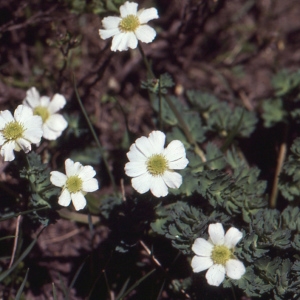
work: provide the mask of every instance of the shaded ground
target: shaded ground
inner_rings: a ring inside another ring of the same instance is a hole
[[[0,109],[14,109],[23,99],[28,88],[35,86],[44,94],[62,93],[68,101],[67,109],[74,115],[80,114],[73,87],[73,75],[86,108],[93,121],[103,145],[109,151],[113,170],[118,183],[124,177],[123,168],[126,150],[121,147],[125,130],[124,116],[120,106],[125,111],[131,132],[136,135],[146,134],[154,128],[151,109],[146,94],[139,87],[140,82],[146,78],[146,73],[138,50],[111,54],[110,47],[111,40],[104,41],[99,38],[98,30],[101,26],[101,18],[92,12],[71,13],[72,1],[0,1]],[[174,92],[181,97],[186,89],[199,89],[213,93],[219,98],[234,104],[239,103],[249,110],[260,110],[260,102],[271,96],[271,75],[283,68],[294,70],[300,68],[300,2],[296,0],[285,1],[275,0],[218,0],[162,0],[158,1],[139,1],[141,7],[158,7],[160,18],[152,23],[158,33],[154,42],[144,46],[145,53],[152,60],[155,74],[170,73],[176,82]],[[109,247],[101,246],[110,231],[107,227],[97,225],[92,234],[86,224],[76,223],[61,219],[55,224],[46,229],[38,240],[38,245],[29,257],[39,278],[30,278],[32,284],[27,293],[27,299],[52,299],[52,282],[54,282],[60,299],[62,292],[62,283],[69,285],[83,258],[101,248],[103,252],[96,258],[99,268],[106,269],[104,263],[110,256]],[[0,223],[1,232],[14,233],[15,221]],[[80,283],[72,291],[71,299],[83,299]],[[2,183],[17,184],[9,174],[1,173]],[[135,250],[147,264],[150,260],[142,246]],[[58,160],[69,152],[67,144],[54,155]],[[98,193],[105,194],[105,189],[109,189],[108,182],[104,178],[102,186],[106,188]],[[57,162],[54,158],[49,164],[54,168]],[[267,178],[270,169],[266,168],[263,172]],[[66,50],[71,45],[75,45],[71,51]],[[253,156],[258,154],[249,154],[249,160]],[[255,142],[260,142],[257,134]],[[109,97],[114,95],[116,102]]]

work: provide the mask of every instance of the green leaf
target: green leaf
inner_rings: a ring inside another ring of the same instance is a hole
[[[134,283],[130,288],[121,295],[117,295],[119,296],[115,299],[118,300],[119,300],[126,297],[128,294],[138,286],[147,278],[157,270],[155,269],[153,269],[145,275]]]
[[[160,75],[159,79],[150,79],[146,81],[143,81],[141,85],[141,88],[146,89],[150,92],[154,94],[166,94],[168,93],[168,89],[174,86],[174,82],[170,74],[166,73]]]
[[[229,136],[231,132],[235,132],[238,137],[248,137],[254,131],[257,120],[256,116],[253,112],[245,111],[242,107],[237,107],[232,110],[227,103],[221,102],[220,103],[217,110],[215,110],[213,114],[207,120],[208,127],[210,130],[218,132],[220,136],[225,137]],[[243,114],[242,121],[241,123],[241,117]]]
[[[207,237],[207,228],[210,223],[214,223],[217,221],[224,223],[228,220],[228,216],[216,211],[212,212],[208,217],[203,213],[201,209],[197,208],[182,201],[177,201],[177,202],[163,209],[160,206],[157,211],[157,218],[155,222],[151,223],[151,227],[156,233],[165,235],[166,238],[171,240],[172,246],[179,250],[185,254],[191,253],[191,245],[195,239],[201,236]],[[161,220],[159,224],[157,219]]]
[[[269,281],[275,284],[276,280],[276,272],[278,269],[282,261],[279,257],[277,257],[273,260],[272,261],[270,257],[259,258],[255,263],[255,266],[261,271],[263,275],[267,277]]]
[[[291,201],[296,199],[300,199],[300,188],[299,190],[300,182],[300,162],[299,164],[300,156],[300,138],[296,138],[293,143],[291,147],[291,153],[288,157],[287,161],[284,163],[282,172],[280,175],[278,187],[282,194],[287,200]]]
[[[224,158],[223,154],[220,150],[216,145],[212,143],[208,143],[206,147],[206,156],[207,162],[206,164],[209,168],[213,170],[216,169],[221,170],[226,166],[226,162]]]
[[[283,107],[283,103],[282,99],[278,98],[274,99],[264,100],[262,105],[263,109],[263,112],[262,117],[264,121],[264,126],[268,128],[273,126],[277,123],[280,122],[284,122],[286,121],[287,113],[285,109]]]
[[[299,88],[300,82],[300,69],[295,72],[291,73],[290,71],[286,70],[281,70],[281,71],[274,75],[272,79],[272,84],[275,90],[276,96],[283,96],[291,92],[294,88]]]
[[[16,295],[15,300],[20,300],[21,298],[22,293],[26,283],[29,271],[29,269],[27,269],[25,276],[19,289],[18,290],[18,291]]]
[[[253,266],[246,268],[246,272],[242,277],[241,279],[237,280],[230,280],[231,283],[237,286],[242,289],[247,296],[252,297],[262,297],[260,296],[266,294],[270,291],[275,287],[270,283],[265,281],[254,273]],[[224,281],[225,285],[226,281]]]

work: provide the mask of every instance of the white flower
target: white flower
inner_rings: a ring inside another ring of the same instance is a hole
[[[138,4],[133,2],[126,1],[120,8],[120,13],[121,17],[107,17],[102,20],[102,24],[104,28],[99,30],[100,38],[105,39],[115,36],[113,38],[111,49],[113,51],[119,51],[128,50],[128,47],[132,49],[136,49],[139,40],[143,42],[148,43],[152,42],[156,35],[156,33],[154,29],[147,25],[144,25],[150,20],[158,18],[158,14],[156,8],[142,9],[137,11]]]
[[[148,138],[143,136],[137,139],[134,144],[131,145],[130,150],[127,154],[129,161],[125,166],[125,173],[132,178],[132,187],[141,194],[151,190],[152,194],[157,197],[166,196],[168,193],[168,187],[173,188],[179,188],[182,183],[182,176],[179,174],[173,171],[173,169],[184,169],[188,163],[186,156],[184,145],[178,140],[173,140],[166,149],[164,147],[166,135],[160,131],[152,131]]]
[[[31,149],[31,143],[35,144],[40,142],[43,133],[42,128],[42,119],[38,116],[34,116],[31,109],[20,104],[16,109],[13,117],[10,111],[6,110],[0,112],[0,144],[1,148],[0,153],[4,158],[4,161],[12,161],[15,157],[13,150],[18,151],[22,150],[27,154]]]
[[[86,205],[86,200],[84,196],[88,192],[95,192],[98,188],[98,183],[97,179],[93,178],[96,174],[95,170],[90,166],[84,166],[78,162],[74,162],[70,159],[65,160],[65,167],[66,175],[60,172],[56,171],[49,172],[51,175],[50,180],[54,186],[63,187],[58,203],[63,206],[68,206],[72,200],[74,206],[76,210],[83,209]]]
[[[233,253],[235,247],[242,237],[242,232],[232,226],[227,232],[225,236],[223,227],[221,223],[214,224],[210,224],[208,228],[209,235],[210,237],[208,241],[202,238],[197,238],[193,244],[192,249],[196,254],[190,262],[194,272],[200,272],[207,269],[206,276],[208,284],[215,286],[219,286],[225,277],[225,272],[228,277],[235,279],[240,279],[246,271],[243,263],[236,259]]]
[[[64,96],[60,94],[55,94],[50,101],[50,97],[46,96],[39,97],[41,96],[35,87],[33,87],[26,91],[26,96],[23,102],[24,105],[33,109],[34,115],[38,115],[42,118],[43,122],[43,138],[50,140],[56,140],[62,133],[66,128],[68,124],[64,117],[57,113],[60,109],[64,107],[66,103],[66,100]]]

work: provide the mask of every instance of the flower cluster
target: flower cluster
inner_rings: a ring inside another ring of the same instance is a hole
[[[19,105],[14,112],[14,116],[10,111],[6,110],[0,112],[0,153],[4,160],[5,161],[11,161],[15,159],[14,151],[18,151],[22,150],[27,154],[31,149],[31,144],[36,144],[40,143],[42,137],[49,140],[56,140],[62,133],[62,131],[68,126],[66,120],[56,112],[66,104],[65,98],[59,94],[55,94],[52,100],[47,96],[40,97],[38,91],[33,87],[26,92],[26,97],[23,102],[23,105]]]
[[[221,223],[214,224],[210,224],[208,229],[209,235],[209,241],[202,238],[197,238],[193,244],[192,249],[196,254],[190,262],[194,272],[200,272],[207,269],[206,276],[207,281],[210,285],[219,286],[225,277],[225,274],[232,279],[240,279],[246,271],[243,263],[236,259],[233,254],[234,248],[241,239],[243,235],[238,229],[231,227],[224,236],[224,230]]]

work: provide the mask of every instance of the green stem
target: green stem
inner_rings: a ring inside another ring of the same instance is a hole
[[[151,79],[156,79],[156,78],[152,70],[148,60],[147,57],[146,57],[142,47],[139,41],[138,43],[138,47],[143,59],[145,65],[148,72],[149,77],[153,78]]]
[[[88,116],[86,111],[84,107],[77,89],[75,80],[75,76],[73,74],[74,88],[76,95],[76,97],[77,99],[83,114],[88,124],[90,130],[98,147],[104,163],[111,181],[111,184],[112,182],[114,192],[116,193],[116,184],[108,163],[107,158],[106,160],[105,154],[99,139]]]
[[[163,123],[162,120],[162,101],[161,86],[161,79],[159,79],[159,129],[162,130]]]
[[[43,206],[45,207],[36,208],[24,211],[8,216],[4,217],[0,219],[0,222],[16,217],[20,215],[25,215],[32,212],[37,211],[49,209],[49,206]]]
[[[120,109],[124,117],[125,124],[126,130],[126,131],[128,142],[131,142],[130,136],[130,132],[129,128],[128,121],[125,111],[122,106],[120,102],[119,102],[117,98],[113,97],[111,98],[116,102]]]

